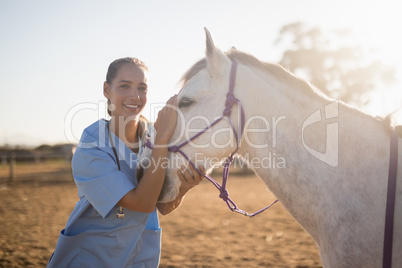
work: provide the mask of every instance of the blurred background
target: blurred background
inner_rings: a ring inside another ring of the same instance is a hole
[[[234,46],[239,50],[247,52],[264,61],[279,62],[300,76],[310,81],[328,95],[356,106],[369,113],[382,116],[395,111],[401,107],[402,93],[402,40],[398,28],[402,23],[402,19],[399,13],[401,5],[398,1],[350,0],[331,1],[327,0],[291,0],[273,1],[269,0],[231,1],[194,0],[148,1],[75,1],[26,0],[10,1],[0,0],[0,80],[1,84],[0,95],[0,147],[3,153],[17,149],[43,151],[53,154],[66,150],[71,152],[71,144],[77,143],[84,128],[98,119],[106,116],[106,104],[102,89],[108,65],[116,58],[134,56],[146,62],[150,69],[150,75],[148,103],[144,113],[152,121],[167,99],[178,91],[178,83],[182,75],[191,65],[204,56],[205,44],[204,25],[210,30],[217,45],[224,51]],[[402,115],[394,118],[402,123]]]

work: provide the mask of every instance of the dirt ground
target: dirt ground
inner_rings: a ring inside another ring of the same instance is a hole
[[[161,225],[163,230],[161,267],[321,267],[317,249],[313,240],[298,224],[279,203],[267,211],[251,219],[229,211],[225,203],[219,199],[217,190],[207,180],[189,192],[180,208],[166,216],[160,216]],[[60,229],[63,229],[69,215],[78,199],[76,187],[69,178],[61,182],[17,182],[0,184],[0,267],[45,267],[48,259],[54,250]],[[255,175],[231,176],[228,187],[231,196],[240,208],[249,211],[256,211],[274,200],[273,196]]]

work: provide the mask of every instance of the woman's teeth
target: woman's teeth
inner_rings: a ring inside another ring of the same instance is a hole
[[[125,104],[126,107],[131,108],[139,108],[140,106],[139,105],[135,105]]]

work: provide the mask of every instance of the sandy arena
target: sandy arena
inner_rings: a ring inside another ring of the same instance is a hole
[[[251,219],[229,211],[225,203],[219,199],[218,192],[210,182],[203,181],[199,186],[191,190],[180,207],[168,216],[160,216],[161,225],[163,230],[161,267],[322,267],[314,241],[298,224],[279,203],[267,211]],[[45,267],[47,262],[55,247],[59,231],[63,229],[69,215],[78,199],[76,185],[70,180],[62,182],[26,182],[0,183],[0,267]],[[228,186],[231,196],[240,208],[252,212],[264,207],[274,200],[274,196],[268,191],[262,181],[253,175],[231,175]]]

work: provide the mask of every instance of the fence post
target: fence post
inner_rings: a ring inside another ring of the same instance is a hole
[[[10,176],[9,180],[10,182],[14,180],[16,175],[15,171],[16,161],[15,153],[13,151],[10,155]]]

